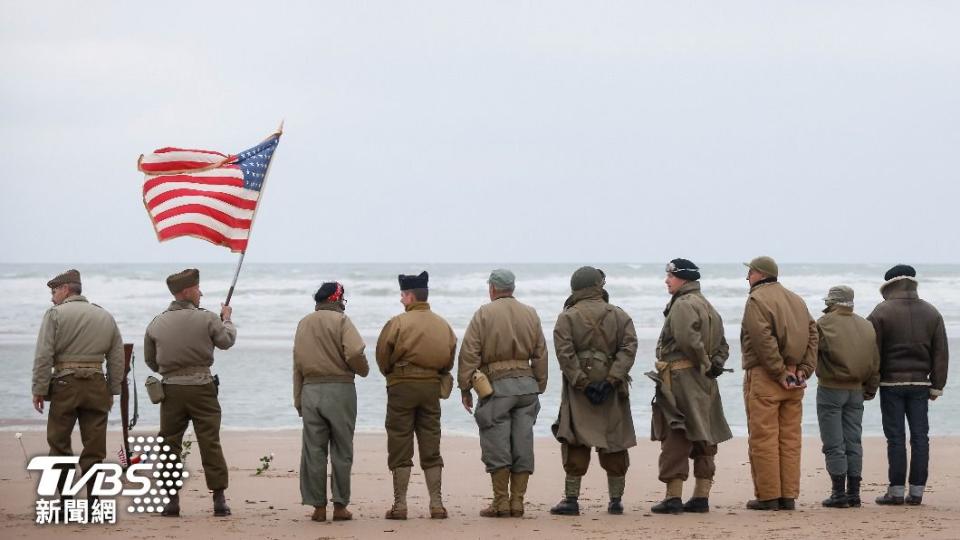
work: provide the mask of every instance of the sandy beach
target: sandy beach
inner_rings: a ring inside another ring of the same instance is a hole
[[[478,440],[467,437],[444,437],[442,449],[445,461],[444,494],[450,520],[430,520],[422,474],[415,468],[409,496],[410,518],[407,522],[387,521],[381,516],[392,501],[390,477],[386,468],[386,436],[362,433],[356,437],[352,503],[354,522],[316,523],[308,519],[311,508],[300,505],[298,483],[301,434],[297,431],[224,431],[223,442],[231,473],[228,497],[234,514],[228,518],[213,518],[196,451],[188,457],[188,467],[194,475],[185,487],[182,519],[130,514],[118,509],[117,525],[35,525],[36,475],[28,481],[20,447],[11,431],[0,436],[0,452],[8,458],[0,462],[0,538],[122,537],[127,538],[408,538],[434,535],[449,538],[629,538],[638,536],[664,538],[792,538],[839,533],[845,538],[957,538],[960,519],[960,461],[953,458],[960,439],[949,437],[931,440],[931,477],[922,507],[879,507],[871,501],[886,488],[885,442],[880,438],[865,439],[864,508],[840,510],[820,507],[829,486],[817,438],[804,439],[801,491],[797,512],[751,512],[742,506],[752,493],[745,439],[738,438],[721,445],[711,514],[668,516],[651,515],[648,508],[662,497],[663,486],[656,478],[657,444],[645,440],[632,450],[623,517],[606,515],[606,480],[595,459],[584,481],[580,517],[554,517],[547,511],[562,495],[563,474],[559,458],[559,445],[549,437],[536,440],[537,471],[530,481],[527,514],[523,519],[484,519],[477,514],[490,498],[489,477],[480,465]],[[47,452],[43,432],[26,432],[22,440],[30,456]],[[275,453],[271,469],[259,477],[254,475],[260,455]],[[110,433],[110,446],[114,447],[120,436]],[[685,485],[684,498],[692,491],[692,480]]]

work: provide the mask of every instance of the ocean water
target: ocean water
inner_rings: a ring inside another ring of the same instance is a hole
[[[376,369],[373,354],[378,333],[388,319],[401,311],[396,274],[430,270],[431,308],[449,321],[460,338],[475,310],[487,301],[485,280],[492,266],[477,264],[246,264],[232,302],[239,340],[230,351],[217,351],[214,369],[221,379],[220,395],[225,429],[299,428],[300,422],[292,405],[292,341],[298,321],[313,310],[312,294],[323,280],[338,280],[346,284],[347,312],[365,339],[372,374],[358,381],[358,431],[382,432],[385,412],[385,381]],[[30,384],[35,338],[44,312],[50,305],[46,280],[71,265],[0,263],[0,370],[0,430],[44,429],[45,419],[31,408]],[[142,335],[148,323],[170,303],[164,277],[182,267],[166,265],[115,264],[111,265],[77,265],[83,276],[85,296],[114,314],[125,341],[135,344],[135,375],[139,396],[139,430],[158,426],[159,406],[150,403],[141,384],[150,371],[142,362]],[[640,437],[647,437],[654,386],[642,373],[650,369],[667,299],[662,264],[604,264],[611,301],[626,310],[634,320],[640,341],[631,393],[634,420]],[[719,378],[726,417],[736,435],[746,435],[738,331],[748,287],[742,264],[701,264],[703,292],[723,316],[734,372]],[[536,434],[547,435],[558,410],[561,380],[552,347],[552,329],[569,289],[569,277],[577,264],[508,264],[517,276],[516,298],[535,307],[541,317],[551,356],[549,389],[541,398],[542,408]],[[830,287],[841,283],[855,288],[857,313],[866,316],[881,299],[879,288],[886,265],[784,264],[781,269],[781,283],[801,295],[816,318],[823,306],[822,298]],[[960,265],[919,265],[920,296],[934,304],[945,317],[951,350],[960,351]],[[960,435],[960,376],[953,375],[943,397],[930,405],[932,435]],[[214,311],[224,299],[234,270],[233,265],[202,265],[203,305]],[[443,404],[443,428],[448,433],[477,434],[473,420],[463,409],[456,393]],[[811,436],[817,434],[814,378],[804,398],[804,431]],[[882,435],[878,399],[866,404],[864,434]],[[119,408],[115,406],[110,423],[119,424]]]

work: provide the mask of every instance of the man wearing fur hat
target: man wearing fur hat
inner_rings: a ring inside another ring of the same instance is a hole
[[[656,371],[647,374],[657,383],[651,428],[651,439],[662,442],[659,460],[659,479],[666,484],[666,495],[663,501],[652,507],[654,513],[708,512],[710,491],[715,471],[714,457],[719,444],[733,437],[724,416],[716,378],[724,372],[724,365],[729,355],[721,317],[701,293],[699,268],[688,259],[674,259],[667,265],[665,283],[672,298],[664,310],[665,320],[657,345]],[[686,503],[682,503],[682,485],[688,477],[690,458],[694,466],[695,485],[692,496]]]
[[[69,270],[48,281],[53,306],[44,315],[37,341],[32,382],[33,406],[42,415],[45,401],[50,401],[47,429],[47,438],[51,456],[73,456],[71,440],[74,427],[78,422],[83,444],[79,464],[82,474],[106,458],[106,432],[108,415],[113,403],[113,395],[121,394],[124,366],[123,343],[117,326],[110,313],[83,297],[80,273],[76,270]],[[65,479],[62,475],[57,489],[62,495]],[[88,499],[94,499],[90,493],[92,481],[87,485]],[[102,370],[106,359],[106,377]]]
[[[365,345],[358,331],[344,311],[346,302],[344,286],[338,282],[326,282],[314,293],[315,311],[301,320],[296,331],[293,353],[293,376],[294,406],[303,420],[303,437],[300,478],[300,487],[303,504],[314,506],[313,521],[326,521],[327,490],[327,457],[329,453],[332,469],[333,521],[352,520],[352,513],[347,509],[350,499],[350,477],[353,459],[353,439],[357,413],[357,397],[354,381],[356,375],[366,377],[370,369],[364,353]]]
[[[903,264],[892,267],[884,276],[885,282],[880,288],[884,301],[877,305],[868,318],[875,328],[880,357],[880,398],[883,427],[887,445],[889,487],[886,494],[876,499],[878,505],[921,505],[928,474],[929,449],[928,401],[936,400],[943,392],[947,377],[948,363],[947,340],[943,318],[935,307],[919,298],[916,272],[913,267]],[[908,479],[904,419],[910,425],[911,458]],[[910,490],[905,495],[905,485],[908,481]]]
[[[803,299],[778,282],[779,267],[771,257],[762,256],[745,263],[750,290],[742,318],[741,345],[744,374],[744,396],[747,414],[749,455],[756,498],[745,505],[752,510],[794,510],[799,491],[802,432],[802,400],[806,381],[816,369],[818,337],[816,325]]]
[[[871,323],[854,313],[854,290],[846,286],[835,286],[830,289],[824,301],[827,307],[817,322],[819,337],[816,373],[818,381],[817,394],[817,413],[827,470],[831,478],[832,488],[830,497],[822,502],[823,506],[835,508],[859,507],[863,452],[861,441],[863,408],[863,402],[875,396],[879,379],[879,357],[874,330]]]
[[[566,473],[564,498],[550,510],[553,515],[579,515],[578,500],[582,478],[589,466],[591,449],[596,448],[600,465],[607,473],[609,499],[608,512],[615,515],[623,512],[622,499],[629,462],[628,449],[637,445],[629,401],[630,370],[634,363],[638,344],[633,321],[623,310],[605,301],[602,286],[605,276],[595,268],[587,266],[577,270],[571,277],[572,295],[566,308],[559,314],[554,331],[555,350],[563,376],[559,416],[552,428],[553,434],[560,443],[564,469]]]
[[[387,432],[388,466],[393,475],[394,503],[385,515],[387,519],[407,519],[406,495],[412,467],[414,435],[418,441],[419,457],[429,494],[431,519],[447,519],[447,512],[443,505],[441,492],[443,460],[440,453],[441,419],[440,399],[450,395],[442,396],[441,381],[452,383],[450,372],[453,367],[457,339],[452,329],[445,320],[431,311],[428,301],[428,272],[417,275],[398,275],[401,299],[405,312],[390,319],[380,333],[376,350],[377,364],[387,381],[387,410],[385,426]]]
[[[228,486],[228,471],[220,443],[221,408],[218,399],[218,380],[211,373],[215,347],[226,351],[236,342],[236,330],[231,320],[232,308],[221,304],[220,316],[199,307],[201,297],[199,269],[187,269],[167,277],[166,283],[174,299],[166,310],[156,317],[147,327],[144,340],[144,356],[147,366],[162,375],[164,396],[160,410],[160,435],[176,457],[180,455],[183,435],[191,421],[196,434],[207,486],[213,493],[214,516],[228,516],[231,512],[226,503],[225,490]],[[179,496],[179,492],[173,496],[162,512],[163,516],[176,517],[180,515]]]
[[[533,428],[540,410],[539,394],[545,391],[547,382],[548,356],[540,319],[535,309],[519,302],[514,296],[515,276],[509,269],[494,269],[487,280],[490,302],[475,312],[464,335],[458,362],[458,378],[462,402],[469,413],[473,410],[473,398],[470,392],[475,374],[479,373],[489,380],[491,395],[481,396],[476,409],[475,418],[480,430],[481,458],[492,478],[493,500],[489,507],[479,512],[482,517],[522,517],[524,513],[524,498],[529,477],[534,468],[534,445]]]

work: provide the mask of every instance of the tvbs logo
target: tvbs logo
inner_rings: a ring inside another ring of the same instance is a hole
[[[37,492],[41,499],[37,501],[37,523],[116,523],[116,496],[132,497],[132,504],[127,507],[129,513],[161,512],[164,506],[182,487],[184,481],[189,475],[168,445],[162,445],[162,437],[130,437],[128,442],[139,443],[132,448],[139,458],[137,463],[130,464],[125,470],[118,463],[96,463],[77,478],[76,472],[79,456],[39,456],[32,459],[26,468],[42,472]],[[86,486],[87,490],[87,500],[73,498]],[[43,499],[55,496],[59,490],[61,496],[59,500]]]

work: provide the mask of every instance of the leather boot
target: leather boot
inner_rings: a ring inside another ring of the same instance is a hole
[[[480,511],[480,517],[509,517],[511,513],[510,510],[509,489],[510,471],[508,468],[501,468],[490,474],[492,483],[493,497],[491,504],[486,508]]]
[[[428,489],[430,501],[430,514],[432,519],[446,519],[448,515],[447,511],[443,505],[442,500],[441,488],[442,484],[442,467],[437,466],[423,471]]]
[[[780,499],[761,500],[755,499],[747,502],[746,508],[751,510],[766,511],[776,511],[781,509]]]
[[[926,486],[920,485],[909,485],[908,492],[904,500],[906,505],[910,505],[917,506],[922,504],[922,497]]]
[[[846,493],[848,501],[849,507],[861,507],[862,504],[860,496],[860,488],[862,477],[847,476],[847,482]]]
[[[665,498],[659,503],[655,505],[651,508],[651,512],[659,514],[679,514],[683,513],[682,491],[683,479],[674,479],[667,482]]]
[[[608,475],[608,491],[610,499],[607,510],[609,514],[620,515],[624,512],[623,506],[621,501],[625,486],[625,476],[614,476]]]
[[[510,497],[509,504],[511,517],[523,517],[524,513],[524,499],[527,488],[530,472],[521,472],[519,473],[512,473],[510,477]]]
[[[224,489],[213,490],[214,516],[219,517],[231,516],[231,511],[229,507],[226,503]]]
[[[166,503],[161,513],[161,516],[168,517],[179,517],[180,515],[179,494],[169,496],[170,501]]]
[[[832,489],[830,497],[822,501],[822,506],[829,508],[848,508],[849,504],[845,489],[845,475],[837,475],[831,474]]]
[[[795,498],[786,498],[782,497],[777,500],[779,505],[779,510],[794,511],[796,507],[796,502]]]
[[[394,502],[392,507],[386,513],[385,518],[393,520],[407,520],[407,504],[406,500],[407,494],[407,490],[411,473],[411,467],[400,467],[393,470],[393,482]]]
[[[314,511],[311,517],[311,521],[322,522],[326,522],[326,506],[315,506]]]
[[[571,515],[575,516],[580,514],[578,500],[581,484],[582,476],[574,476],[567,473],[565,481],[565,496],[561,501],[551,508],[550,513],[554,515]]]
[[[875,499],[875,503],[879,505],[903,505],[905,501],[904,498],[904,486],[889,486],[887,492],[882,496]]]
[[[347,510],[346,506],[339,503],[334,503],[333,521],[343,521],[352,520],[352,513],[348,510]]]
[[[684,512],[703,513],[709,512],[709,495],[713,481],[710,479],[696,478],[693,495],[683,506]]]

